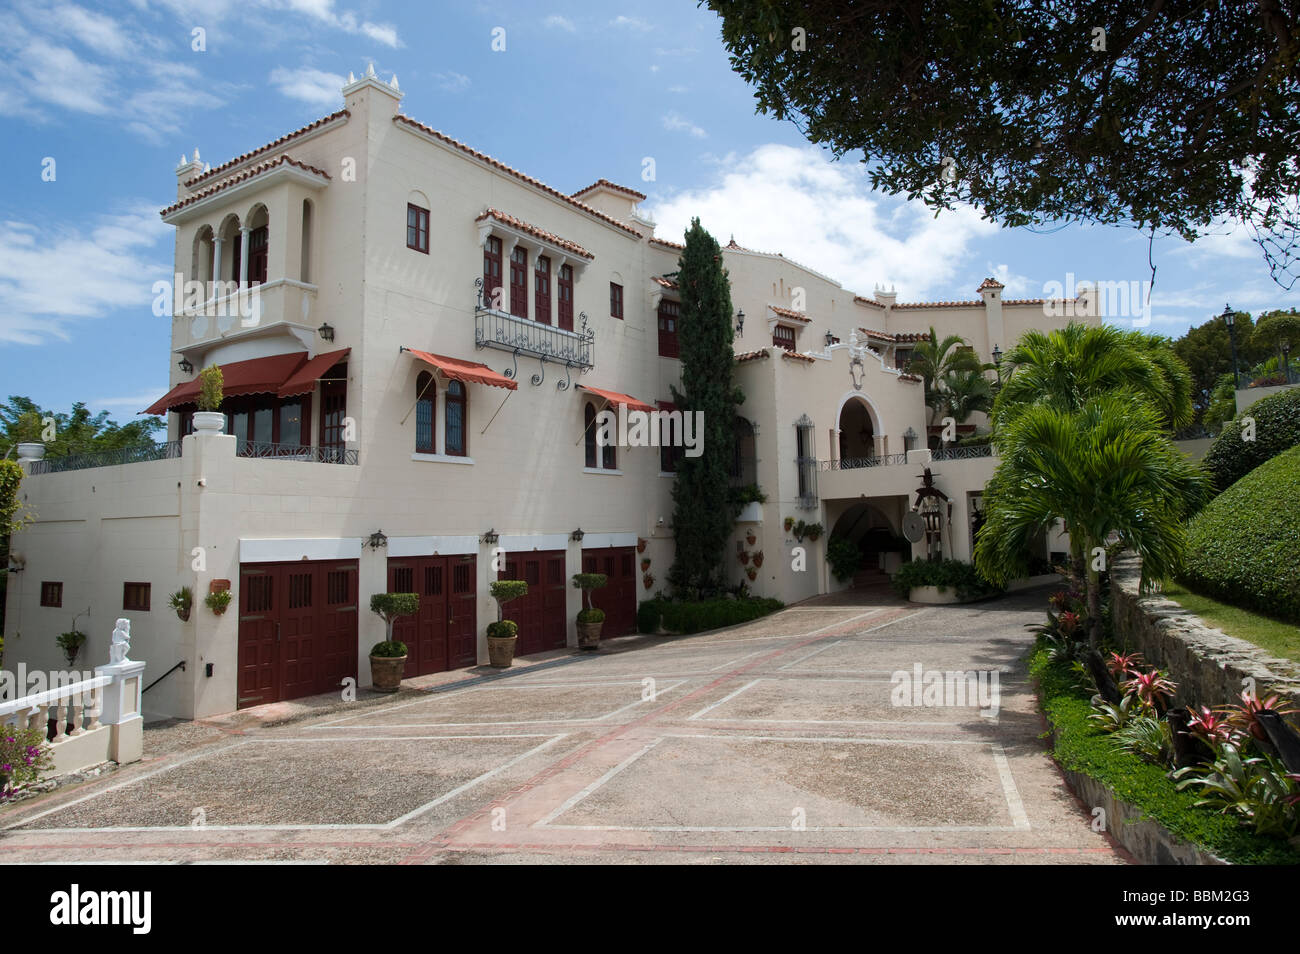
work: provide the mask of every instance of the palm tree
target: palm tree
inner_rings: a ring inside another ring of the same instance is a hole
[[[923,378],[926,404],[934,411],[941,411],[944,406],[944,397],[937,384],[954,372],[979,371],[984,367],[960,335],[950,335],[939,341],[936,330],[932,325],[927,339],[916,343],[906,372]]]
[[[974,558],[980,573],[996,583],[1028,572],[1028,548],[1035,535],[1060,518],[1070,536],[1078,571],[1084,555],[1116,546],[1131,549],[1142,558],[1142,587],[1175,571],[1182,557],[1186,517],[1208,497],[1208,481],[1205,473],[1178,450],[1168,438],[1162,413],[1126,388],[1088,397],[1074,408],[1047,401],[1027,405],[1000,425],[995,437],[1001,459],[985,491],[985,522],[977,537]],[[1101,633],[1100,570],[1090,560],[1082,578],[1088,605],[1090,645],[1096,649]]]
[[[940,412],[952,416],[956,423],[964,423],[974,412],[987,412],[992,408],[995,396],[993,383],[985,376],[985,370],[991,369],[993,365],[984,365],[977,369],[962,369],[948,372],[936,385]]]

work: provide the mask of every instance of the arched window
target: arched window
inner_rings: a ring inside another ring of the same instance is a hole
[[[459,381],[453,380],[448,382],[446,389],[445,404],[445,451],[446,455],[467,456],[467,400],[464,384]]]
[[[587,402],[584,409],[585,466],[590,469],[598,468],[597,440],[596,435],[596,411],[592,402]]]
[[[435,453],[435,422],[436,386],[433,375],[428,372],[422,372],[417,379],[417,392],[415,413],[416,431],[416,444],[415,449],[417,453]]]

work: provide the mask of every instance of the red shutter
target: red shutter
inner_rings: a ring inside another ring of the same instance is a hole
[[[502,244],[499,238],[489,236],[484,249],[484,302],[486,307],[498,307],[498,302],[502,294]]]
[[[795,342],[795,333],[794,329],[783,325],[776,325],[773,330],[773,344],[788,351],[794,351],[796,347]]]
[[[659,348],[659,355],[664,357],[679,358],[678,334],[679,306],[677,302],[665,299],[660,302],[658,314]]]
[[[573,311],[573,277],[572,266],[564,265],[559,270],[557,285],[558,299],[558,327],[570,331],[574,330]]]
[[[510,313],[515,316],[527,318],[527,288],[526,283],[527,261],[527,250],[517,245],[510,255]]]
[[[547,256],[539,256],[535,272],[535,320],[548,326],[551,322],[550,260]]]

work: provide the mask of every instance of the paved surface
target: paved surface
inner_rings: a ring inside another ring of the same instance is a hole
[[[1089,827],[1090,817],[1067,790],[1038,737],[1043,729],[1020,660],[1029,642],[1022,625],[1041,616],[1041,592],[968,607],[920,607],[897,603],[875,592],[815,600],[742,626],[690,638],[615,640],[598,655],[558,654],[500,675],[444,674],[440,683],[349,703],[327,697],[213,720],[152,727],[146,734],[146,760],[97,779],[0,810],[0,861],[277,861],[413,863],[587,862],[1125,863],[1126,856]],[[949,705],[895,706],[891,673],[935,671],[998,672],[997,714],[975,697],[948,699]]]

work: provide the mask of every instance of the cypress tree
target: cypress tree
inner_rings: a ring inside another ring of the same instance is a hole
[[[723,586],[725,547],[737,516],[729,494],[730,471],[734,452],[734,416],[743,396],[733,384],[733,335],[730,287],[719,244],[700,224],[697,217],[685,235],[685,248],[679,260],[680,313],[678,334],[682,389],[672,388],[673,401],[684,415],[703,412],[702,427],[696,437],[703,442],[700,456],[679,458],[673,490],[674,509],[675,559],[668,579],[678,596],[697,598],[716,594]]]

